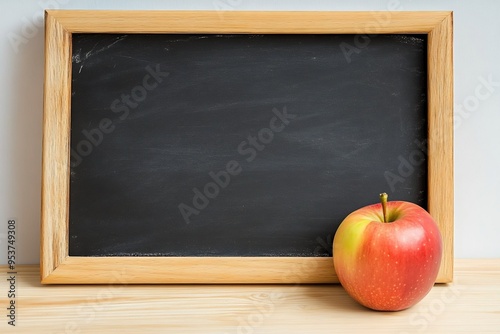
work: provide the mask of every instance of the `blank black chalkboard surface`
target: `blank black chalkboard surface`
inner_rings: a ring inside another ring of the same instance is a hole
[[[435,215],[450,215],[450,207],[437,209],[432,196],[439,193],[440,207],[452,191],[449,172],[440,168],[452,162],[449,138],[439,138],[450,131],[451,118],[434,117],[433,75],[449,83],[433,60],[432,34],[416,33],[355,34],[353,29],[339,33],[324,31],[251,31],[251,22],[244,33],[226,27],[207,31],[169,31],[169,25],[162,22],[163,32],[122,30],[84,31],[80,28],[67,36],[71,48],[66,51],[66,80],[60,88],[68,95],[64,160],[65,179],[63,257],[42,280],[48,283],[102,283],[114,273],[104,264],[121,263],[113,272],[120,271],[121,281],[134,283],[197,282],[328,282],[336,280],[331,259],[333,235],[341,221],[353,210],[378,201],[378,194],[386,190],[393,200],[414,201]],[[57,277],[58,267],[78,268],[79,274]],[[50,12],[54,19],[72,26],[66,12]],[[96,266],[97,273],[82,275],[83,265]],[[446,189],[435,183],[436,174],[447,179]],[[215,13],[205,13],[205,19],[216,21]],[[48,46],[57,37],[48,30]],[[58,163],[44,158],[44,168]],[[217,16],[222,27],[228,21]],[[58,112],[46,107],[45,114]],[[449,272],[440,279],[449,280]]]
[[[331,256],[331,238],[342,219],[356,209],[377,201],[379,192],[388,191],[393,198],[415,202],[425,207],[427,198],[427,166],[424,148],[427,138],[426,36],[394,35],[368,36],[370,43],[361,53],[347,56],[339,45],[352,43],[353,35],[134,35],[74,34],[73,39],[71,152],[69,256]],[[402,176],[397,172],[401,162],[407,162]],[[418,152],[413,166],[409,160],[414,150]]]

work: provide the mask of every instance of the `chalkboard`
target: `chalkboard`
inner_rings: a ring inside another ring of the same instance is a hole
[[[221,256],[322,257],[331,256],[331,243],[336,229],[345,216],[353,210],[378,201],[378,193],[387,191],[391,200],[406,200],[427,207],[427,35],[364,35],[361,46],[355,35],[342,34],[72,34],[71,127],[71,161],[69,215],[69,256]]]
[[[451,282],[453,274],[453,22],[452,12],[267,12],[223,11],[47,11],[45,18],[45,71],[42,163],[41,278],[42,284],[124,283],[338,283],[332,259],[332,240],[340,223],[351,211],[378,201],[379,192],[388,192],[391,200],[412,201],[427,209],[438,225],[443,238],[443,257],[436,282]]]

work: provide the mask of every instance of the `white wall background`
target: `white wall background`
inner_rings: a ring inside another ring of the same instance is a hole
[[[255,1],[245,0],[169,1],[151,0],[135,1],[34,0],[2,0],[0,7],[0,248],[0,265],[7,262],[6,248],[7,222],[11,217],[17,219],[17,264],[33,264],[39,262],[42,114],[44,51],[43,8],[78,9],[111,9],[216,10],[222,8],[233,10],[305,10],[334,11],[357,10],[361,11],[388,10],[390,4],[398,3],[401,10],[454,10],[455,135],[455,254],[456,258],[487,257],[500,257],[500,16],[500,2],[494,0],[468,1],[424,0],[416,1],[406,0],[308,1],[300,0],[278,1],[263,0]],[[489,78],[492,82],[490,97],[477,99],[476,87]],[[12,40],[15,35],[22,40],[16,45]]]

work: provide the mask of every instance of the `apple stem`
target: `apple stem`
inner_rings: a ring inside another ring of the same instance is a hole
[[[382,205],[383,215],[383,219],[384,223],[388,223],[387,210],[387,202],[388,196],[386,192],[380,194],[380,200]]]

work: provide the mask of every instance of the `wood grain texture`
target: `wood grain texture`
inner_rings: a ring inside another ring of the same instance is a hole
[[[184,282],[279,282],[290,283],[337,282],[332,269],[331,258],[259,258],[205,258],[201,259],[181,258],[80,258],[68,256],[68,208],[71,57],[71,33],[292,33],[364,33],[368,34],[387,33],[428,33],[429,138],[429,211],[437,220],[445,244],[442,264],[437,282],[450,282],[453,276],[453,135],[452,14],[448,12],[225,12],[193,12],[121,11],[46,11],[46,55],[45,74],[42,191],[41,263],[41,278],[43,283],[100,283],[115,282],[117,273],[125,271],[122,283],[152,282],[156,283],[179,282],[179,275],[184,275]],[[291,276],[283,280],[283,275],[308,266],[314,267],[317,273]]]
[[[456,260],[454,283],[436,285],[420,303],[410,309],[393,313],[371,311],[359,305],[349,297],[340,285],[116,285],[40,286],[37,266],[18,267],[17,284],[18,297],[16,301],[18,318],[16,328],[8,327],[6,320],[0,322],[1,333],[187,333],[332,333],[332,329],[339,333],[497,333],[500,326],[500,259],[483,260]],[[0,267],[0,290],[6,291],[6,267]],[[7,305],[7,293],[0,293],[0,305]]]
[[[453,209],[454,205],[453,160],[453,48],[452,40],[453,36],[452,13],[438,25],[428,34],[428,106],[429,110],[428,131],[429,135],[428,144],[428,181],[429,211],[440,227],[444,246],[442,264],[438,276],[438,282],[450,282],[453,278]]]
[[[432,31],[450,12],[403,12],[399,11],[369,12],[263,12],[241,11],[92,11],[85,10],[69,11],[51,10],[47,12],[59,21],[68,31],[76,33],[89,33],[93,32],[104,33],[286,33],[334,33],[338,34],[389,33],[427,33]]]
[[[44,97],[43,136],[42,163],[41,251],[41,277],[46,277],[63,262],[67,254],[68,242],[67,238],[69,186],[69,150],[70,120],[71,58],[71,34],[64,30],[63,26],[52,16],[46,15],[45,34],[50,37],[45,39],[45,74]]]
[[[48,284],[73,283],[102,283],[117,282],[130,284],[149,283],[326,283],[339,281],[335,274],[331,257],[242,257],[238,258],[232,257],[90,257],[67,257],[50,276],[44,278],[42,282]]]

